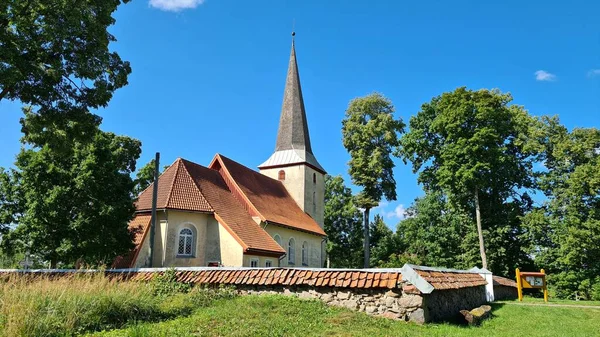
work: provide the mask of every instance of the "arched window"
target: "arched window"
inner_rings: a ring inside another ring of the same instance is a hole
[[[274,239],[279,246],[283,246],[282,245],[281,237],[277,234],[275,234],[274,237]]]
[[[184,228],[179,231],[178,252],[178,256],[193,256],[193,246],[194,238],[193,231],[189,228]]]
[[[288,243],[288,264],[295,264],[295,240],[292,238],[291,237]]]
[[[316,192],[313,192],[312,203],[313,210],[313,214],[316,213]]]
[[[316,184],[316,173],[313,173],[313,184]]]
[[[280,170],[278,173],[278,180],[283,181],[285,180],[285,172],[284,170]]]
[[[308,266],[308,244],[305,240],[302,245],[302,265],[304,266]]]

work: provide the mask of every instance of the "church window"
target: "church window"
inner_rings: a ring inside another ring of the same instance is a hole
[[[316,184],[316,173],[313,173],[313,184]]]
[[[184,228],[179,231],[178,254],[180,256],[193,256],[193,240],[194,242],[193,231],[189,228]]]
[[[313,205],[313,214],[316,214],[316,192],[313,192],[312,207]]]
[[[308,266],[308,244],[305,240],[302,245],[302,265],[304,266]]]
[[[250,263],[250,267],[256,268],[257,267],[258,267],[259,260],[257,259],[251,259]]]
[[[283,246],[282,245],[281,237],[277,234],[275,234],[274,237],[274,239],[279,246]]]
[[[292,238],[291,238],[288,243],[288,264],[292,264],[291,265],[295,264],[295,240]]]
[[[266,260],[265,263],[265,267],[272,267],[272,261],[270,260]]]
[[[280,170],[278,173],[278,180],[283,181],[285,180],[285,172],[284,170]]]

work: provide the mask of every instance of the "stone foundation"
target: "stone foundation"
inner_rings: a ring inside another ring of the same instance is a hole
[[[424,296],[424,306],[426,317],[426,321],[432,321],[436,322],[443,321],[458,321],[462,320],[459,310],[470,310],[487,303],[486,296],[485,286],[479,286],[441,291],[434,291],[430,294]]]
[[[364,312],[370,315],[384,316],[388,318],[419,323],[424,323],[428,321],[423,308],[423,295],[404,293],[401,288],[389,289],[382,288],[370,289],[353,289],[330,287],[312,287],[308,286],[290,287],[246,286],[237,286],[238,292],[242,295],[252,295],[275,294],[290,296],[295,296],[302,299],[318,299],[329,305],[347,308],[353,310]]]
[[[518,291],[516,287],[499,285],[494,285],[494,289],[495,299],[498,300],[513,300],[518,298]]]

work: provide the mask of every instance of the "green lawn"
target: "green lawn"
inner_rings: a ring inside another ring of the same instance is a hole
[[[494,316],[480,327],[473,328],[441,324],[433,324],[422,326],[380,318],[371,317],[365,314],[327,306],[319,302],[280,296],[244,296],[233,299],[216,301],[211,307],[199,309],[191,316],[158,323],[145,323],[132,326],[126,329],[93,334],[93,336],[286,336],[476,336],[600,336],[600,309],[584,308],[539,307],[516,305],[512,301],[493,304]],[[577,304],[582,303],[572,301],[568,304]]]
[[[600,301],[583,301],[565,300],[550,298],[548,304],[553,305],[562,305],[560,304],[568,305],[572,305],[593,306],[600,306]],[[546,304],[542,298],[538,298],[530,297],[525,296],[523,299],[523,303],[530,304]],[[509,303],[511,302],[506,302]]]

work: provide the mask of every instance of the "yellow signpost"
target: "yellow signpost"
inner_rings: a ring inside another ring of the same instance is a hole
[[[516,270],[516,279],[518,291],[518,297],[521,302],[523,298],[523,289],[526,288],[543,289],[544,297],[544,301],[548,303],[548,295],[546,279],[546,275],[544,269],[541,269],[540,272],[521,272],[518,267]]]

